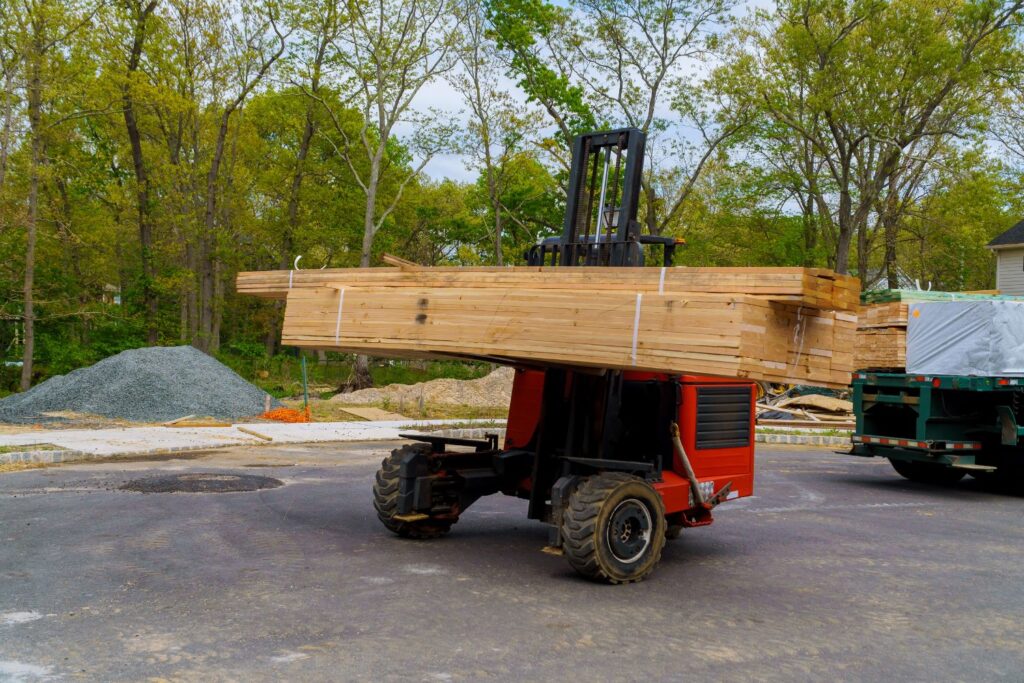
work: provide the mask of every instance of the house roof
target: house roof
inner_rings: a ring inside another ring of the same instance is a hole
[[[1013,245],[1024,245],[1024,219],[1005,232],[990,241],[987,246],[991,248],[1008,246]]]

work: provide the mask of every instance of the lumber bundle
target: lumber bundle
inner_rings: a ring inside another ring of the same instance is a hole
[[[902,372],[906,364],[906,339],[908,303],[896,298],[887,302],[863,306],[858,314],[858,328],[855,347],[855,365],[857,369]]]
[[[416,287],[333,287],[294,287],[287,297],[282,343],[302,347],[335,349],[381,356],[412,358],[474,358],[509,364],[561,365],[705,374],[783,382],[798,382],[838,387],[847,385],[853,368],[852,350],[857,321],[853,314],[821,310],[749,296],[712,293],[662,294],[615,290],[582,292],[556,288]]]
[[[865,291],[861,297],[864,304],[859,311],[857,336],[855,350],[855,365],[857,369],[896,372],[904,372],[907,364],[907,334],[909,309],[911,303],[947,302],[1022,301],[1022,297],[1017,297],[979,292],[955,292],[900,290]]]
[[[824,310],[857,312],[861,286],[856,278],[840,275],[828,270],[811,268],[732,268],[710,267],[632,268],[578,267],[492,267],[462,268],[448,267],[412,268],[370,268],[245,272],[237,274],[237,292],[274,299],[285,299],[290,290],[325,286],[364,287],[483,288],[489,290],[507,288],[539,290],[562,290],[580,293],[618,291],[649,294],[700,293],[742,294]]]

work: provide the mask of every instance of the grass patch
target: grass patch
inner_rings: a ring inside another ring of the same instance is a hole
[[[15,445],[11,446],[0,446],[0,454],[30,451],[56,451],[67,450],[64,448],[53,444],[44,443],[40,444]]]
[[[497,420],[485,422],[457,422],[449,424],[439,425],[427,425],[419,426],[410,424],[410,428],[416,428],[417,431],[429,433],[431,432],[452,430],[457,429],[500,429],[505,428],[506,424],[503,420]]]
[[[0,464],[0,473],[8,473],[26,470],[39,469],[50,467],[51,465],[47,463],[10,463],[8,464]]]
[[[277,399],[301,397],[303,393],[301,359],[299,355],[283,354],[271,357],[255,354],[240,354],[229,351],[217,355],[218,360]],[[439,378],[472,379],[484,376],[490,372],[491,364],[466,361],[412,361],[371,359],[370,371],[375,387],[390,384],[414,384]],[[351,376],[353,355],[329,353],[322,364],[313,353],[306,356],[307,374],[310,396],[325,398],[336,392]]]
[[[391,412],[398,412],[405,417],[413,419],[454,419],[461,420],[484,419],[507,419],[508,408],[440,405],[425,404],[422,410],[415,404],[405,406],[404,411],[397,411],[395,406],[384,401],[373,404],[361,405],[357,407],[374,407]],[[342,402],[310,398],[310,413],[314,422],[344,422],[361,420],[346,412]],[[302,411],[303,403],[302,399],[286,399],[283,402],[287,407]]]
[[[790,430],[766,427],[764,428],[758,427],[756,431],[761,434],[777,434],[788,435],[811,436],[831,436],[846,437],[850,436],[852,430],[828,429],[790,429]]]

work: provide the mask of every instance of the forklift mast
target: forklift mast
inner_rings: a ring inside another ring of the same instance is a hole
[[[676,242],[674,238],[642,234],[642,227],[637,219],[641,194],[646,135],[636,127],[579,135],[574,138],[563,231],[561,236],[548,238],[530,249],[526,256],[529,265],[594,266],[642,266],[645,262],[643,244],[663,246],[664,266],[672,266]]]

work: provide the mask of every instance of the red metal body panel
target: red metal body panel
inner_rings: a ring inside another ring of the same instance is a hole
[[[541,371],[517,368],[515,373],[506,432],[505,449],[524,448],[532,437],[539,422],[545,374]]]
[[[755,411],[752,406],[756,398],[756,385],[751,382],[735,379],[690,375],[677,377],[682,389],[682,400],[678,420],[681,440],[699,481],[709,483],[712,490],[717,491],[728,483],[732,483],[730,499],[753,495]],[[740,447],[697,449],[697,390],[703,386],[741,386],[750,388],[750,445]],[[526,447],[539,423],[545,373],[539,370],[516,369],[505,443],[505,449]],[[689,484],[678,456],[674,456],[671,471],[666,467],[661,481],[653,484],[665,503],[667,515],[690,509],[690,495]],[[624,379],[637,381],[660,380],[668,381],[670,376],[655,373],[627,372]]]

